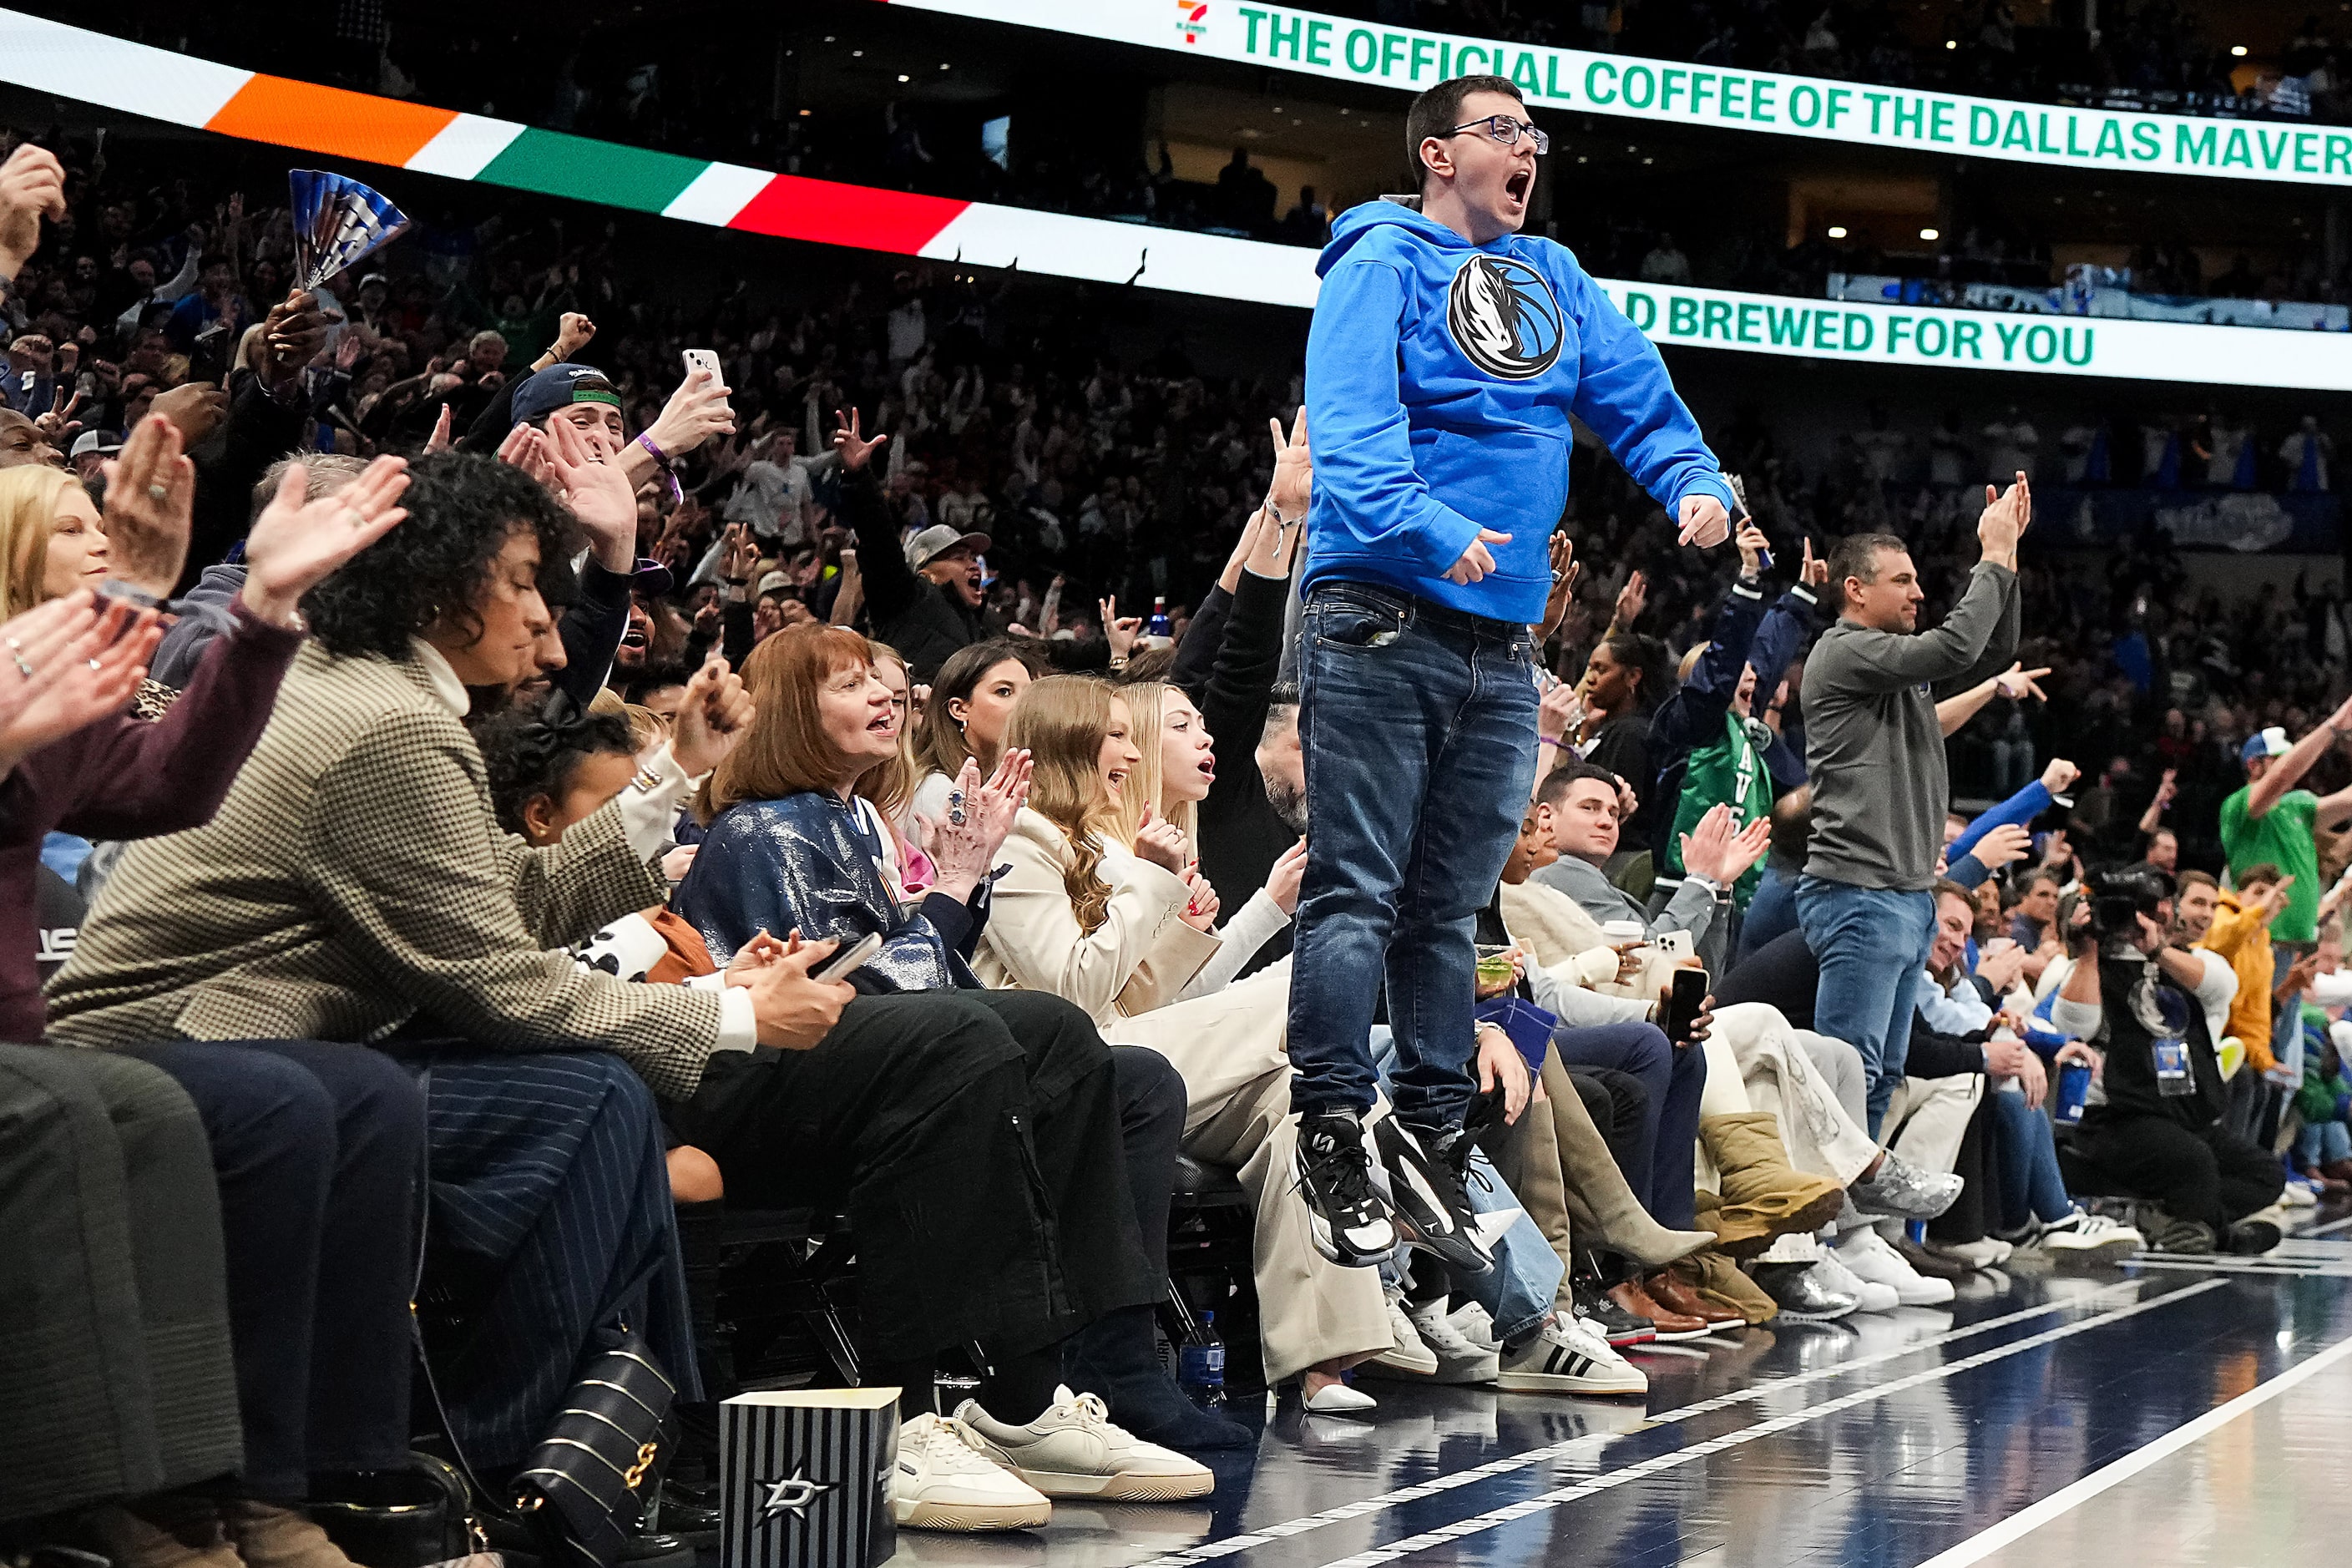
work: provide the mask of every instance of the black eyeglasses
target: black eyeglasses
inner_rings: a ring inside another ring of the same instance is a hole
[[[1528,122],[1521,121],[1500,113],[1454,127],[1444,134],[1449,136],[1481,129],[1494,141],[1506,147],[1516,146],[1522,134],[1531,137],[1535,153],[1539,156],[1548,154],[1551,143],[1549,133]]]

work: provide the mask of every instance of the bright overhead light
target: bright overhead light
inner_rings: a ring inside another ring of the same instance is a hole
[[[1835,225],[1829,227],[1826,232],[1829,238],[1835,240],[1841,240],[1846,238],[1848,235],[1848,229],[1843,225]]]
[[[803,108],[799,110],[799,117],[810,117],[813,112],[811,109]]]
[[[903,84],[910,82],[911,79],[909,75],[903,73],[898,75],[897,79],[899,83]]]
[[[2235,58],[2244,58],[2249,54],[2248,47],[2242,45],[2231,46],[2231,56]]]
[[[1654,158],[1645,155],[1641,162],[1646,166],[1654,164]]]
[[[950,69],[951,68],[950,62],[942,62],[939,68],[943,71]]]
[[[1946,39],[1944,47],[1948,50],[1956,50],[1958,47],[1958,43],[1956,39]]]
[[[1924,227],[1918,231],[1918,237],[1923,241],[1933,242],[1940,237],[1939,230],[1933,227]]]

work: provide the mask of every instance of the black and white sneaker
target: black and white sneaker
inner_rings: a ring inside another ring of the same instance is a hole
[[[1494,1265],[1493,1254],[1483,1237],[1467,1194],[1465,1173],[1473,1144],[1461,1130],[1409,1129],[1391,1116],[1377,1124],[1375,1136],[1389,1179],[1395,1212],[1408,1241],[1427,1250],[1462,1276],[1475,1277],[1490,1272]]]
[[[1295,1159],[1299,1190],[1309,1213],[1311,1239],[1320,1255],[1344,1268],[1374,1266],[1393,1252],[1401,1241],[1391,1204],[1375,1187],[1359,1116],[1343,1109],[1302,1114]]]

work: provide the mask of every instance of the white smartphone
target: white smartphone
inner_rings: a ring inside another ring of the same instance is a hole
[[[812,977],[820,982],[833,982],[842,979],[860,966],[883,946],[883,939],[879,934],[869,933],[857,942],[838,952],[811,973]]]
[[[725,379],[719,357],[714,351],[707,349],[688,349],[682,353],[685,368],[689,376],[698,370],[706,371],[715,384],[725,385]]]
[[[1693,955],[1693,943],[1691,934],[1685,931],[1659,932],[1653,939],[1653,945],[1668,958],[1677,963]]]

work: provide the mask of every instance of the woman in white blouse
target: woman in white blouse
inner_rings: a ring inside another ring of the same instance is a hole
[[[1297,1124],[1289,1117],[1289,1066],[1283,1043],[1290,965],[1286,959],[1243,981],[1231,978],[1296,904],[1296,871],[1262,895],[1280,919],[1249,943],[1238,915],[1223,939],[1215,930],[1216,898],[1193,868],[1194,854],[1181,828],[1162,816],[1146,774],[1202,776],[1206,738],[1167,742],[1138,724],[1122,690],[1087,677],[1053,677],[1033,684],[1015,704],[1004,742],[1033,755],[1032,795],[999,854],[1006,864],[973,967],[986,985],[1050,991],[1088,1011],[1108,1041],[1150,1046],[1178,1068],[1188,1088],[1185,1152],[1206,1163],[1234,1167],[1256,1210],[1254,1259],[1265,1371],[1270,1384],[1297,1376],[1310,1407],[1356,1402],[1338,1382],[1342,1369],[1392,1346],[1378,1271],[1336,1267],[1315,1251],[1303,1205],[1289,1200]],[[1178,693],[1153,696],[1160,718],[1191,709]]]

